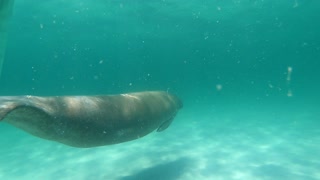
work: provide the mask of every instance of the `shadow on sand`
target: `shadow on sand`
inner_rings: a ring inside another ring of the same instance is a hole
[[[161,164],[142,170],[136,174],[120,178],[120,180],[151,180],[149,179],[156,180],[175,180],[179,178],[185,171],[190,163],[190,159],[186,158],[179,158],[181,159],[163,164]]]

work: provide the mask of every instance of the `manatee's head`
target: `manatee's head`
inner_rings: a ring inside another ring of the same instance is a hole
[[[164,130],[168,128],[174,119],[179,109],[181,109],[183,107],[183,103],[182,102],[176,95],[168,94],[168,99],[169,97],[171,104],[172,102],[172,106],[174,106],[172,115],[170,116],[162,122],[159,126],[156,131],[158,132],[162,132]]]

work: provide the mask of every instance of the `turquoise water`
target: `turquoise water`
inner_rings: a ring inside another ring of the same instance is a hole
[[[149,90],[165,90],[178,95],[184,101],[184,107],[179,113],[172,125],[165,132],[151,134],[141,139],[121,144],[88,149],[80,149],[37,138],[7,124],[1,122],[0,151],[0,179],[104,179],[137,180],[154,179],[181,180],[206,179],[268,179],[313,180],[320,179],[320,132],[319,128],[320,76],[320,23],[318,23],[320,2],[315,0],[258,1],[253,0],[213,1],[186,1],[176,0],[154,1],[56,0],[37,1],[33,0],[16,0],[10,27],[6,56],[2,73],[0,95],[78,95],[111,94]]]

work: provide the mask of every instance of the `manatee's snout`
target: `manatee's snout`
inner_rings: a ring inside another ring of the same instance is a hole
[[[177,109],[178,110],[182,108],[183,108],[183,102],[182,101],[178,96],[171,94],[170,96],[172,101],[175,105]]]
[[[181,100],[176,95],[172,95],[171,93],[170,98],[175,107],[175,111],[173,113],[167,120],[163,121],[157,129],[156,131],[159,132],[161,132],[168,128],[174,119],[179,109],[181,109],[183,106],[183,104]]]

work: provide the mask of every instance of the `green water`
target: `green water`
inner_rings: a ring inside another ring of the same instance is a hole
[[[169,0],[141,0],[135,1],[97,0],[93,1],[57,0],[38,1],[34,0],[16,0],[12,19],[10,23],[6,57],[2,68],[0,95],[73,95],[112,94],[127,92],[150,90],[167,90],[178,95],[184,102],[184,108],[179,114],[174,123],[163,133],[149,136],[139,141],[95,150],[81,150],[69,148],[39,139],[4,124],[0,130],[6,135],[1,138],[1,152],[12,155],[2,157],[0,164],[0,177],[12,179],[27,177],[35,177],[32,173],[34,168],[43,168],[38,178],[53,179],[57,178],[104,179],[195,179],[319,179],[320,159],[317,155],[320,149],[319,113],[320,101],[320,31],[319,14],[320,1],[312,0],[285,0],[281,1],[245,0],[222,1],[216,0],[195,1]],[[94,171],[86,170],[93,165],[98,167]],[[78,159],[90,156],[92,161]],[[81,173],[75,175],[74,171],[82,168]],[[26,153],[33,154],[32,157],[23,157]],[[54,148],[57,154],[47,153]],[[25,165],[26,160],[30,162],[30,166]],[[11,149],[15,149],[16,154],[12,154]],[[108,162],[100,159],[113,159]],[[9,141],[9,137],[18,141]],[[177,172],[170,172],[176,167]],[[33,149],[30,144],[38,147]],[[92,152],[100,155],[93,156]]]

